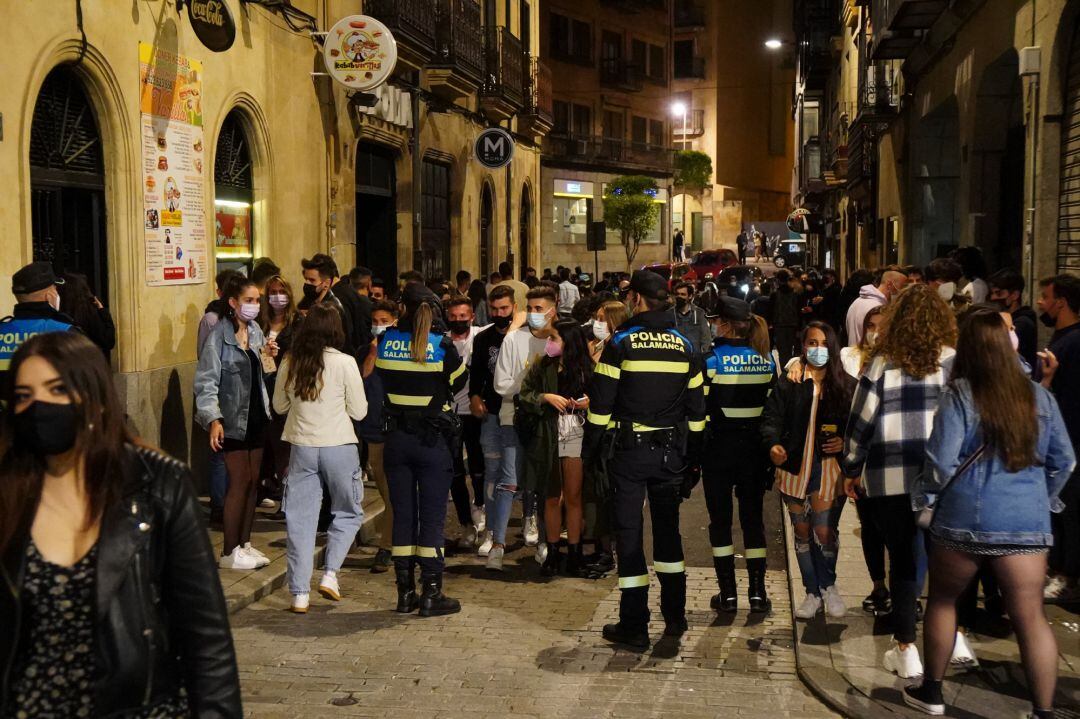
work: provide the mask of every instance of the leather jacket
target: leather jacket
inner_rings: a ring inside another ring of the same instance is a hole
[[[191,484],[187,465],[153,450],[128,445],[124,486],[119,500],[105,509],[101,524],[96,563],[95,661],[97,669],[93,684],[96,716],[112,716],[162,702],[185,687],[193,716],[230,718],[242,716],[237,666],[224,597],[210,542]],[[17,533],[0,559],[0,697],[0,710],[8,706],[13,668],[27,634],[22,589],[31,526],[37,505],[34,501],[24,517]]]

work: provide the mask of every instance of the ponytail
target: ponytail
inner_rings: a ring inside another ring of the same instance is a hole
[[[771,345],[769,334],[768,326],[764,318],[754,313],[751,317],[751,324],[748,337],[750,346],[762,356],[767,357],[770,355]]]
[[[411,344],[412,360],[417,363],[425,363],[427,355],[427,348],[433,321],[433,314],[431,306],[424,301],[417,306],[412,318],[412,324],[413,334]]]

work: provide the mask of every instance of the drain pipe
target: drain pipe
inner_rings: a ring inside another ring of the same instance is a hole
[[[420,94],[417,90],[410,93],[411,110],[413,118],[413,130],[410,140],[410,149],[412,156],[412,208],[413,212],[412,231],[413,235],[412,244],[412,269],[421,270],[422,266],[421,236],[422,228],[421,208],[422,204],[422,189],[421,185],[422,167],[422,159],[420,153]],[[419,88],[419,77],[414,85]],[[392,278],[395,283],[398,278]]]

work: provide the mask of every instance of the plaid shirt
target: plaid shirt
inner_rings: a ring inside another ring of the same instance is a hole
[[[949,375],[955,351],[948,347],[942,349],[938,371],[921,379],[915,379],[890,363],[883,357],[876,357],[860,379],[853,398],[852,411],[845,438],[845,454],[842,463],[845,474],[851,478],[863,473],[863,485],[868,498],[908,494],[917,478],[922,474],[926,463],[925,447],[933,426],[933,417],[938,405],[940,395]]]

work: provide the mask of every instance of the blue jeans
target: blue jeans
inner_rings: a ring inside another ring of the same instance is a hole
[[[224,456],[224,452],[211,450],[209,455],[208,464],[210,504],[213,509],[223,509],[225,496],[228,484],[228,479]]]
[[[329,493],[332,520],[328,530],[325,569],[334,572],[339,570],[362,523],[363,517],[359,457],[356,444],[330,447],[292,446],[284,500],[287,537],[287,562],[290,593],[303,594],[310,592],[316,534],[325,485]]]
[[[847,497],[841,493],[827,510],[818,513],[812,510],[809,496],[804,500],[784,496],[794,531],[794,541],[796,557],[804,587],[807,593],[820,596],[822,590],[835,584],[839,542],[837,529]]]
[[[485,508],[487,529],[492,530],[494,544],[505,545],[506,532],[512,509],[513,501],[517,491],[518,479],[523,473],[524,453],[513,425],[501,426],[497,415],[489,414],[484,418],[481,430],[481,446],[483,450],[485,466]]]

